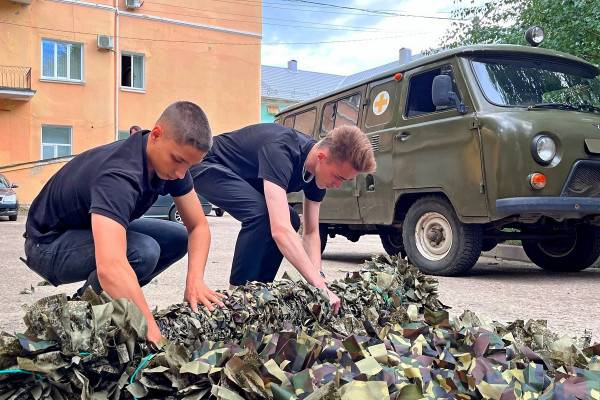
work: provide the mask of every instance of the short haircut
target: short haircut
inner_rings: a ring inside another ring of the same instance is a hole
[[[344,125],[331,130],[317,145],[322,148],[327,148],[333,161],[342,162],[349,162],[354,169],[359,172],[373,172],[376,168],[376,163],[373,150],[370,142],[367,137],[358,127],[349,125]]]
[[[142,128],[140,126],[136,125],[132,125],[129,129],[129,134],[131,135],[137,132],[142,131]]]
[[[178,143],[192,146],[203,152],[208,152],[212,145],[212,135],[208,120],[203,110],[197,105],[188,101],[178,101],[168,106],[163,112],[157,122],[157,125],[166,125],[165,129],[174,139]]]

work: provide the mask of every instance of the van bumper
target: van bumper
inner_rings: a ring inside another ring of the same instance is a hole
[[[544,215],[552,217],[569,218],[579,218],[591,215],[600,215],[600,197],[596,198],[588,197],[517,197],[515,198],[505,198],[496,200],[496,211],[502,217],[513,215]]]

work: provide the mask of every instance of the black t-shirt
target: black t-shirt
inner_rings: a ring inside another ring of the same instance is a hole
[[[203,162],[213,162],[226,166],[245,180],[262,193],[264,179],[285,189],[287,193],[302,191],[309,200],[320,202],[324,198],[326,191],[317,187],[314,178],[306,183],[302,176],[304,163],[309,152],[315,144],[315,140],[293,129],[277,124],[268,123],[252,125],[232,132],[218,135],[213,138],[213,145]],[[192,176],[196,176],[199,167],[194,165],[191,169]]]
[[[189,170],[183,179],[169,181],[160,179],[155,174],[151,180],[148,173],[146,154],[147,135],[148,131],[133,134],[126,140],[104,145],[84,152],[72,159],[51,178],[31,204],[26,225],[27,237],[39,243],[49,243],[66,230],[91,228],[91,213],[103,215],[117,222],[127,229],[129,222],[142,216],[151,206],[159,195],[170,194],[175,197],[189,193],[193,188],[193,182]]]

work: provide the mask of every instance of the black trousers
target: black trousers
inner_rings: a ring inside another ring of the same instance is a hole
[[[230,279],[230,285],[241,285],[249,281],[271,282],[275,278],[283,257],[271,235],[269,216],[264,195],[241,177],[228,168],[220,164],[205,160],[194,172],[194,182],[195,190],[213,204],[219,207],[241,222],[242,226],[237,238]],[[297,213],[290,207],[290,219],[293,227],[297,232],[300,226],[300,219]]]

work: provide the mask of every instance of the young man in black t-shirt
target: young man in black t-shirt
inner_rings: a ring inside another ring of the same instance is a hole
[[[359,172],[366,172],[375,170],[374,154],[370,142],[361,130],[352,126],[342,126],[331,131],[318,143],[312,138],[292,129],[276,124],[257,124],[232,132],[215,136],[213,147],[201,163],[191,168],[195,190],[215,205],[226,211],[243,224],[237,239],[230,280],[231,285],[240,285],[253,280],[265,282],[273,281],[284,256],[294,265],[310,284],[327,292],[333,307],[337,311],[340,299],[327,289],[325,278],[321,273],[321,261],[319,227],[319,207],[327,188],[337,188],[345,181],[354,179]],[[286,193],[304,191],[303,213],[304,231],[302,239],[297,233],[300,225],[300,219],[296,212],[288,206]]]
[[[89,150],[77,156],[58,171],[47,183],[32,203],[27,220],[25,248],[28,266],[54,285],[86,281],[83,288],[90,286],[97,292],[104,290],[113,298],[125,298],[135,302],[148,321],[147,338],[154,343],[158,342],[161,334],[140,288],[189,252],[188,270],[184,297],[195,310],[199,302],[211,309],[213,303],[221,304],[220,295],[208,288],[202,280],[210,243],[210,232],[193,185],[189,167],[199,162],[211,147],[212,138],[207,118],[199,106],[189,102],[175,102],[164,111],[153,129],[132,135],[126,140],[112,143]],[[159,194],[171,194],[186,226],[162,220],[139,219],[152,205]]]

